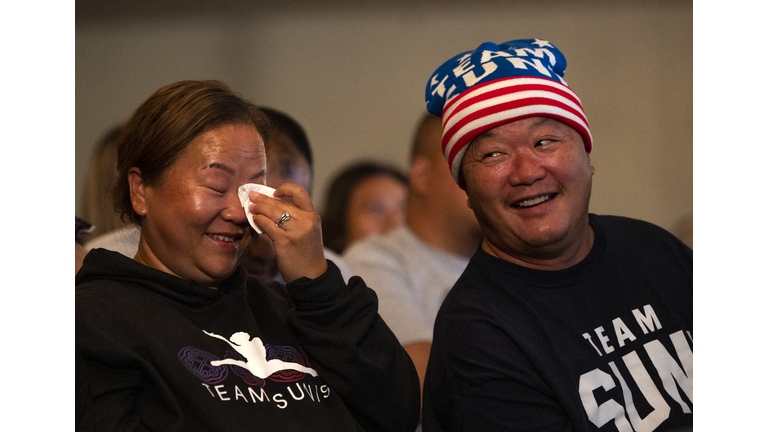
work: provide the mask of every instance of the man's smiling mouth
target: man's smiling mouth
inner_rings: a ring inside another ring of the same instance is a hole
[[[534,206],[542,203],[551,199],[554,196],[551,194],[546,194],[535,198],[523,200],[519,202],[513,204],[512,206],[516,208],[526,208]]]

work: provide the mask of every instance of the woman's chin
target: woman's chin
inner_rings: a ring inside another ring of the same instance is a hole
[[[230,277],[236,270],[236,264],[229,265],[213,266],[199,269],[196,275],[193,275],[190,279],[202,284],[215,288],[216,287]]]

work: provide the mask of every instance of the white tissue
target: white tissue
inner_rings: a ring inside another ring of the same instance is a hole
[[[253,222],[253,216],[249,210],[251,203],[249,195],[252,190],[270,197],[274,197],[273,192],[274,194],[275,189],[269,187],[261,184],[248,183],[243,185],[238,188],[238,195],[245,212],[247,219],[252,227],[258,234],[262,234],[264,232]]]

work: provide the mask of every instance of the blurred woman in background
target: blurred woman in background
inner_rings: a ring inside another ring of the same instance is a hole
[[[323,240],[326,247],[340,254],[352,243],[374,234],[385,234],[404,223],[408,183],[406,176],[399,169],[377,162],[366,161],[353,164],[339,172],[330,184],[327,192],[322,221]]]

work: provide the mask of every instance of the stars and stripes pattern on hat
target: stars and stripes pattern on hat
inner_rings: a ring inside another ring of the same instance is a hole
[[[586,150],[591,152],[592,138],[587,119],[579,98],[561,79],[565,68],[565,59],[557,49],[548,42],[537,39],[509,41],[501,46],[486,42],[474,52],[463,53],[453,58],[438,69],[427,86],[427,106],[430,112],[442,117],[442,148],[454,178],[460,186],[464,187],[460,172],[461,162],[468,147],[474,138],[486,131],[509,122],[535,116],[551,117],[575,129],[583,138]],[[478,80],[474,74],[473,70],[484,71],[483,77]],[[456,73],[458,71],[470,75],[469,79]],[[535,64],[525,58],[534,57]],[[500,50],[502,54],[494,53],[494,49]],[[441,71],[445,76],[440,80]],[[450,87],[446,94],[445,87]],[[553,74],[558,80],[552,79]]]

